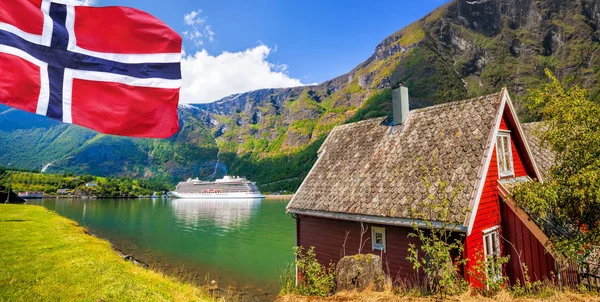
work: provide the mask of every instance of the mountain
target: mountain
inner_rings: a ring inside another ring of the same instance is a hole
[[[265,89],[230,96],[213,103],[181,107],[182,131],[169,140],[141,140],[99,135],[74,126],[36,122],[4,124],[5,113],[0,113],[0,144],[12,146],[0,151],[0,165],[9,160],[38,167],[53,161],[52,170],[71,170],[102,175],[130,175],[134,176],[169,175],[179,178],[197,174],[206,178],[215,172],[218,145],[218,160],[226,165],[230,174],[244,175],[258,182],[262,189],[268,191],[296,189],[316,159],[316,151],[334,125],[391,114],[391,87],[401,82],[410,89],[412,109],[492,92],[508,86],[518,107],[529,86],[533,88],[545,80],[544,69],[549,68],[561,78],[568,79],[590,90],[590,98],[600,102],[600,57],[599,52],[600,0],[455,0],[441,7],[419,20],[384,39],[371,57],[346,74],[318,85],[283,89]]]
[[[600,1],[526,0],[457,0],[444,5],[416,22],[384,39],[376,48],[373,55],[348,73],[316,86],[281,89],[267,89],[235,95],[210,104],[197,106],[205,112],[204,119],[208,120],[221,152],[233,173],[246,175],[264,184],[276,183],[271,189],[295,189],[316,160],[314,153],[329,131],[337,124],[391,114],[391,87],[399,82],[409,88],[412,108],[418,108],[442,102],[452,101],[489,93],[509,87],[518,108],[528,88],[536,86],[546,80],[544,69],[549,68],[561,78],[572,78],[573,82],[589,89],[591,98],[600,102],[600,61],[599,50]]]
[[[181,108],[179,116],[182,130],[168,140],[128,138],[101,134],[75,125],[68,125],[37,115],[0,105],[0,165],[11,163],[17,167],[50,172],[74,172],[80,174],[84,173],[103,176],[125,176],[142,178],[159,177],[171,182],[194,175],[207,176],[214,172],[217,152],[217,145],[209,130],[193,117],[194,108]]]

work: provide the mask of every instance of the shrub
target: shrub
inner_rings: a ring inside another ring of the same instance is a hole
[[[332,294],[335,286],[334,267],[333,263],[326,267],[322,266],[316,259],[316,254],[312,246],[305,252],[302,247],[295,247],[296,264],[298,275],[298,281],[295,285],[296,269],[292,263],[287,266],[280,274],[281,294],[294,294],[308,296],[319,296],[324,297]]]
[[[409,245],[407,260],[411,262],[415,271],[423,270],[426,276],[426,292],[434,294],[438,293],[442,295],[459,293],[466,288],[465,282],[459,274],[459,267],[468,261],[461,258],[463,251],[462,234],[453,231],[461,224],[459,220],[461,216],[453,216],[451,212],[452,208],[461,208],[457,197],[463,187],[450,188],[449,183],[441,180],[437,159],[436,157],[432,166],[422,166],[423,175],[422,180],[428,194],[421,208],[413,210],[412,217],[426,222],[426,231],[414,222],[413,227],[414,232],[408,236],[418,238],[421,244],[417,247],[414,243]],[[434,227],[433,220],[441,222],[441,227]]]
[[[481,283],[481,287],[476,289],[476,291],[485,296],[492,296],[502,290],[508,284],[508,277],[501,274],[504,265],[508,262],[509,258],[508,256],[503,257],[491,256],[484,257],[481,252],[477,254],[477,260],[472,270],[468,273]]]

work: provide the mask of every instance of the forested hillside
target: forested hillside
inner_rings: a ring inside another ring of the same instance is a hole
[[[181,130],[174,136],[167,140],[153,139],[135,139],[101,134],[75,125],[64,124],[39,116],[0,105],[0,164],[6,166],[9,162],[16,167],[48,172],[71,172],[77,174],[90,174],[104,176],[124,176],[138,178],[151,178],[164,179],[171,183],[183,178],[197,175],[206,177],[213,173],[216,161],[217,149],[216,142],[207,129],[189,113],[197,110],[181,108],[180,115]]]
[[[386,38],[376,47],[373,55],[348,73],[319,85],[282,89],[265,89],[231,96],[209,104],[180,107],[182,130],[170,140],[141,140],[100,135],[80,128],[37,120],[36,125],[14,118],[14,112],[0,112],[0,144],[8,147],[0,151],[0,165],[12,161],[23,167],[40,169],[46,164],[53,162],[49,170],[104,175],[126,175],[140,177],[166,175],[176,179],[196,175],[207,179],[224,173],[225,169],[215,169],[218,149],[220,161],[225,164],[229,174],[246,176],[257,182],[264,191],[296,190],[316,159],[316,152],[329,132],[336,125],[391,113],[391,86],[401,83],[409,87],[412,109],[489,93],[507,86],[519,107],[528,88],[535,87],[545,80],[544,69],[549,68],[561,78],[568,79],[588,89],[593,100],[600,101],[600,56],[598,52],[600,45],[600,0],[496,0],[478,1],[454,0]]]
[[[80,175],[75,175],[71,173],[56,174],[44,173],[39,173],[27,171],[10,171],[3,167],[0,167],[0,191],[6,191],[9,186],[13,192],[23,192],[27,191],[44,192],[46,196],[57,195],[97,196],[102,197],[127,197],[150,196],[155,192],[160,195],[165,191],[169,191],[175,188],[167,184],[162,180],[158,179],[148,180],[136,180],[126,177],[112,178],[114,177],[99,177],[86,174]],[[59,195],[58,190],[63,190]],[[93,185],[85,185],[89,183],[93,183]]]

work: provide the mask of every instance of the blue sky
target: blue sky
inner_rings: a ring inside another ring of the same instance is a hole
[[[188,71],[184,65],[184,85],[192,87],[182,92],[182,102],[207,102],[241,90],[252,90],[265,86],[282,87],[300,84],[319,83],[346,73],[370,56],[377,44],[389,35],[420,18],[448,1],[444,0],[348,1],[309,0],[301,1],[284,0],[274,1],[263,0],[251,1],[232,0],[214,1],[173,0],[169,1],[125,0],[94,0],[96,6],[115,5],[124,5],[144,10],[158,17],[184,36],[196,35],[194,39],[184,38],[184,48],[188,59],[181,63],[189,65]],[[221,75],[215,70],[229,70]],[[221,56],[226,51],[230,56]],[[200,51],[199,57],[193,55]]]

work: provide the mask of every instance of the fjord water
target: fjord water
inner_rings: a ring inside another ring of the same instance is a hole
[[[188,277],[195,276],[197,282],[202,282],[206,279],[215,280],[220,288],[228,288],[237,293],[245,293],[249,297],[274,297],[278,290],[278,272],[293,259],[293,247],[295,243],[295,220],[284,211],[288,200],[229,200],[141,199],[100,199],[92,200],[70,199],[44,199],[28,201],[29,204],[41,205],[88,228],[92,233],[111,242],[114,247],[166,272],[183,274]]]

